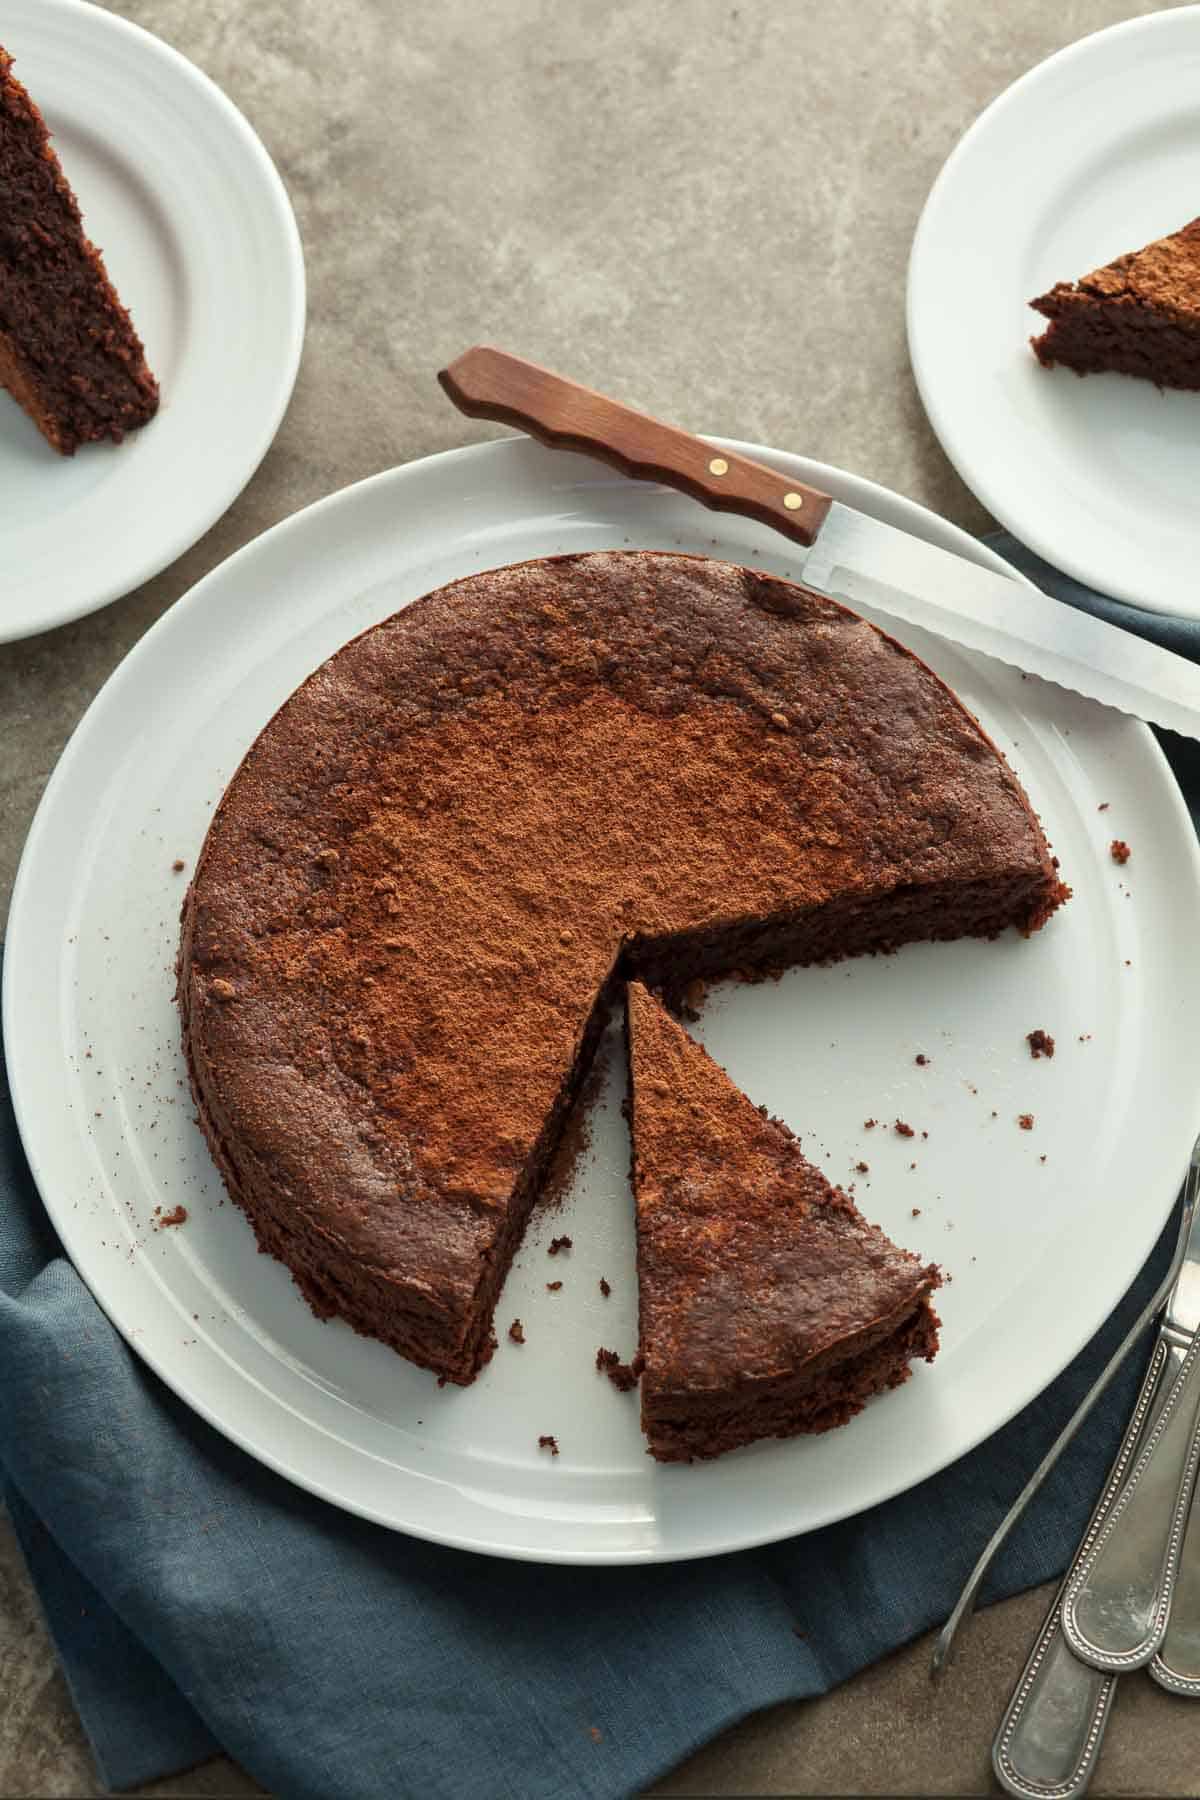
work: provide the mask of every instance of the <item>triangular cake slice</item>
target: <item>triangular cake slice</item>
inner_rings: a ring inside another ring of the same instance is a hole
[[[12,58],[0,47],[0,383],[28,413],[55,451],[71,456],[80,444],[106,438],[119,442],[127,432],[146,423],[158,409],[158,386],[146,363],[143,346],[108,277],[101,256],[84,234],[78,203],[55,155],[41,112],[11,73]]]
[[[1158,387],[1200,390],[1200,221],[1199,217],[1175,233],[1125,255],[1071,283],[1061,282],[1029,304],[1051,321],[1047,330],[1030,341],[1042,365],[1062,364],[1079,374],[1118,372],[1154,382]]]
[[[763,1114],[639,983],[627,988],[633,1170],[637,1215],[642,1421],[652,1455],[662,1462],[712,1457],[757,1439],[823,1431],[847,1421],[871,1396],[906,1380],[913,1358],[934,1358],[939,1323],[928,1298],[941,1281],[938,1269],[896,1246],[806,1159],[789,1128]]]

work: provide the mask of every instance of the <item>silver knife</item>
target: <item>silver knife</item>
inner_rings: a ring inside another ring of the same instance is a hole
[[[1166,1353],[1160,1391],[1164,1397],[1125,1486],[1089,1550],[1076,1567],[1064,1593],[1061,1615],[1064,1634],[1074,1655],[1095,1668],[1121,1673],[1147,1664],[1164,1642],[1184,1533],[1200,1460],[1200,1248],[1200,1216],[1194,1214],[1183,1263],[1158,1334]]]
[[[456,406],[466,414],[514,425],[548,445],[594,456],[630,476],[672,486],[711,508],[743,514],[772,526],[809,551],[798,578],[828,596],[889,615],[1123,712],[1200,739],[1200,666],[1123,630],[866,515],[776,470],[674,428],[532,363],[487,346],[476,346],[439,373],[438,380]]]

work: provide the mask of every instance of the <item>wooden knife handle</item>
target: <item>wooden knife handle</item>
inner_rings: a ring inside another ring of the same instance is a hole
[[[491,347],[477,345],[439,373],[438,380],[454,404],[465,414],[515,426],[552,448],[569,449],[604,461],[629,477],[660,482],[681,491],[709,508],[747,515],[810,547],[832,504],[830,497],[759,463],[711,445],[534,364]]]

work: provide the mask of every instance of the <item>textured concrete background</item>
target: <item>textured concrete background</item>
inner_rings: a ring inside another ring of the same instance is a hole
[[[263,136],[290,190],[304,239],[310,286],[309,332],[296,395],[273,449],[239,501],[198,545],[150,584],[91,619],[0,652],[0,918],[39,793],[72,727],[109,672],[160,613],[233,549],[299,507],[368,473],[489,434],[452,411],[432,379],[438,366],[475,340],[495,341],[687,426],[808,452],[904,492],[972,529],[988,520],[945,462],[926,424],[908,369],[903,324],[904,265],[921,203],[943,159],[982,106],[1032,64],[1079,36],[1151,7],[1122,0],[897,0],[683,0],[651,7],[634,0],[438,0],[418,8],[377,0],[122,0],[119,9],[190,56],[226,90]],[[926,1680],[928,1645],[913,1646],[824,1699],[778,1709],[738,1727],[662,1784],[660,1794],[977,1794],[992,1792],[987,1746],[1048,1597],[1033,1593],[978,1620],[950,1681],[935,1691]],[[0,1795],[101,1794],[11,1535],[0,1520]],[[1200,1712],[1134,1677],[1123,1691],[1093,1789],[1100,1796],[1193,1796],[1200,1786]],[[258,1791],[233,1765],[217,1762],[146,1793],[237,1796]]]

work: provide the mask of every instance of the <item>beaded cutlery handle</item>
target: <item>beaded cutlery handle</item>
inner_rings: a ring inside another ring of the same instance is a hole
[[[992,1753],[994,1773],[1002,1786],[1019,1800],[1078,1800],[1089,1784],[1116,1692],[1117,1676],[1083,1664],[1072,1653],[1061,1630],[1060,1606],[1076,1567],[1090,1550],[1123,1488],[1150,1418],[1155,1416],[1163,1398],[1162,1376],[1166,1361],[1166,1347],[1160,1340],[1154,1346],[1133,1412],[1105,1484],[1071,1566],[1062,1580],[997,1730]]]
[[[1093,1546],[1072,1575],[1062,1605],[1062,1628],[1074,1654],[1094,1667],[1121,1673],[1149,1662],[1165,1637],[1184,1530],[1200,1457],[1200,1441],[1195,1428],[1200,1399],[1200,1335],[1187,1346],[1171,1340],[1167,1327],[1162,1338],[1167,1352],[1162,1386],[1166,1398],[1124,1489]]]
[[[1199,1486],[1194,1494],[1181,1554],[1179,1572],[1165,1639],[1148,1666],[1148,1673],[1161,1686],[1183,1697],[1200,1698],[1200,1490]]]
[[[830,497],[753,460],[713,446],[528,361],[487,346],[474,346],[437,376],[449,398],[463,413],[512,425],[553,448],[573,450],[613,465],[624,475],[671,486],[711,509],[750,516],[807,546],[813,545],[832,503]]]

